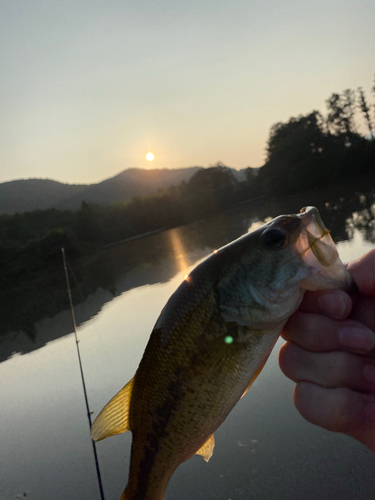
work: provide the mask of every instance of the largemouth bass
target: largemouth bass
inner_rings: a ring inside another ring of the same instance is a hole
[[[307,206],[300,214],[279,216],[251,233],[247,234],[216,251],[190,273],[169,299],[155,325],[135,376],[104,408],[92,426],[92,438],[97,441],[128,430],[132,431],[131,459],[128,483],[121,500],[164,500],[166,488],[173,473],[180,464],[198,453],[208,462],[214,447],[214,432],[221,424],[261,371],[287,319],[298,307],[306,290],[337,288],[350,290],[351,278],[341,261],[329,232],[325,227],[316,208]]]

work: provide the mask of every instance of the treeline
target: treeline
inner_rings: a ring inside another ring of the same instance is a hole
[[[105,245],[151,231],[181,225],[221,211],[239,203],[269,195],[275,196],[298,192],[317,186],[335,183],[373,172],[375,174],[374,104],[369,103],[362,89],[346,90],[340,94],[333,94],[327,101],[327,112],[325,116],[318,111],[292,118],[288,122],[275,124],[271,129],[267,147],[267,157],[265,165],[258,170],[246,169],[246,179],[240,183],[229,168],[222,164],[199,171],[188,181],[143,197],[136,197],[128,201],[116,203],[106,207],[84,202],[78,211],[40,210],[20,214],[0,216],[0,251],[1,287],[3,291],[51,266],[61,262],[61,247],[65,247],[71,258],[94,253]],[[372,92],[375,96],[375,84]]]
[[[347,89],[340,94],[334,93],[326,102],[328,110],[325,116],[318,111],[314,111],[304,116],[293,117],[286,123],[278,123],[272,126],[267,147],[267,160],[260,172],[259,182],[263,191],[275,194],[297,192],[310,187],[333,183],[367,173],[375,170],[374,148],[375,144],[375,104],[369,103],[362,88],[355,90]],[[375,81],[371,92],[375,96]]]
[[[53,260],[57,250],[64,246],[68,247],[72,253],[86,252],[107,244],[159,229],[185,224],[211,214],[219,212],[243,199],[248,198],[251,187],[247,182],[238,182],[230,169],[221,165],[198,171],[188,182],[183,182],[179,185],[160,190],[152,194],[105,206],[83,202],[80,211],[62,211],[54,209],[40,210],[18,214],[0,216],[0,247],[1,257],[10,259],[17,254],[28,254],[31,266],[33,256],[37,259],[42,256],[44,261]]]

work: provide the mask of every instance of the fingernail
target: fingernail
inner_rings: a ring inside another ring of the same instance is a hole
[[[342,345],[348,348],[359,350],[367,352],[374,348],[375,342],[375,334],[369,329],[365,327],[358,327],[346,326],[340,328],[338,332],[338,339]]]
[[[375,365],[371,364],[366,364],[363,369],[363,375],[365,379],[366,380],[371,383],[375,383]]]
[[[336,318],[343,318],[345,313],[346,308],[346,304],[342,297],[336,293],[326,293],[321,295],[318,300],[319,306],[322,312]]]

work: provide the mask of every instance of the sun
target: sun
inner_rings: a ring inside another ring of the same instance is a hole
[[[146,160],[151,162],[152,161],[153,161],[155,157],[153,153],[149,152],[146,155]]]

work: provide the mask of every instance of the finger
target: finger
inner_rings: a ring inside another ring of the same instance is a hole
[[[375,297],[375,249],[370,251],[358,259],[350,262],[347,267],[348,270],[358,287],[360,293],[370,296]]]
[[[359,298],[353,297],[354,302],[352,311],[350,315],[350,318],[357,320],[364,324],[374,331],[375,331],[375,297],[366,296],[362,296]]]
[[[345,292],[341,290],[326,290],[328,291],[306,292],[303,300],[299,308],[303,312],[319,313],[337,319],[344,319],[348,317],[352,308],[352,301],[349,295]]]
[[[367,430],[368,437],[375,434],[375,395],[362,394],[345,388],[333,389],[324,388],[308,382],[299,382],[294,391],[294,398],[295,406],[304,418],[310,422],[331,431],[348,433],[354,436],[360,432],[363,436]]]
[[[369,352],[375,348],[375,333],[363,324],[351,319],[341,321],[317,314],[309,314],[298,311],[290,317],[281,334],[284,339],[295,343],[309,350],[319,352],[325,352],[339,350],[346,350],[360,354],[364,354]]]
[[[329,353],[315,353],[305,350],[293,343],[287,343],[280,349],[279,358],[279,364],[282,371],[287,377],[296,382],[307,381],[328,388],[337,388],[344,387],[359,391],[371,392],[375,394],[375,360],[364,356],[360,356],[341,351],[337,351]]]

